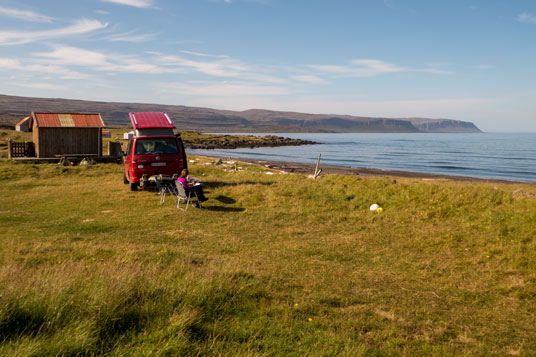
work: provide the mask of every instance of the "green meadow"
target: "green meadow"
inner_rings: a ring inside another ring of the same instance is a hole
[[[0,161],[0,355],[35,356],[66,355],[236,356],[371,355],[535,355],[536,343],[536,185],[471,182],[356,176],[321,175],[317,180],[246,164],[213,166],[213,159],[200,157],[190,164],[191,175],[203,180],[208,199],[204,209],[178,210],[170,196],[162,207],[155,191],[130,192],[122,180],[122,164],[67,166]],[[383,206],[381,214],[368,209],[373,202]]]

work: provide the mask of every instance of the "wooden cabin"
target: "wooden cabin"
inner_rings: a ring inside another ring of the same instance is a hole
[[[52,158],[62,156],[74,155],[83,156],[102,156],[102,128],[105,126],[99,113],[44,113],[32,112],[30,119],[30,127],[33,133],[33,140],[35,152],[37,158]]]

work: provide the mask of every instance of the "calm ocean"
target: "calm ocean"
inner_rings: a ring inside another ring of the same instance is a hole
[[[352,133],[331,134],[319,133],[278,133],[274,135],[312,140],[322,144],[300,146],[267,148],[219,150],[187,150],[188,153],[204,155],[214,155],[226,157],[309,163],[316,163],[318,153],[322,154],[321,164],[355,167],[405,171],[496,179],[536,182],[536,133],[508,134],[489,133],[481,134],[386,134]],[[256,133],[255,135],[269,135]]]

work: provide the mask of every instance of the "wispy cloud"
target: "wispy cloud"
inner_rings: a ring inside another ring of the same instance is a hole
[[[69,66],[85,67],[91,71],[96,71],[112,73],[118,72],[131,73],[153,74],[174,73],[183,73],[184,69],[176,67],[163,66],[153,62],[145,60],[136,56],[113,53],[105,53],[76,47],[60,45],[55,45],[51,51],[47,52],[36,52],[31,54],[34,62],[41,64],[45,64],[70,67]]]
[[[229,58],[229,56],[223,55],[214,55],[203,53],[191,51],[182,50],[181,53],[195,56],[202,57],[222,58]]]
[[[157,57],[157,61],[163,65],[180,68],[187,72],[197,72],[208,76],[232,79],[245,80],[262,83],[285,83],[288,81],[278,76],[273,74],[276,70],[262,66],[248,64],[225,55],[213,55],[202,53],[187,51],[180,52],[191,56],[167,55],[162,55]]]
[[[519,22],[525,23],[536,24],[536,15],[534,15],[530,13],[520,13],[517,18]]]
[[[33,42],[74,36],[88,33],[108,27],[108,23],[104,23],[97,20],[89,19],[81,19],[66,27],[48,30],[38,31],[4,31],[0,32],[0,45],[8,45],[23,44]]]
[[[96,51],[92,51],[76,47],[58,45],[54,46],[53,50],[48,52],[39,52],[31,53],[32,56],[39,58],[40,62],[52,63],[56,65],[66,65],[83,66],[96,67],[105,66],[110,64],[106,55]]]
[[[100,0],[103,2],[114,3],[116,4],[129,6],[141,8],[148,8],[153,7],[153,2],[150,0]]]
[[[448,74],[451,72],[432,68],[428,68],[418,69],[405,67],[392,64],[380,60],[368,59],[357,59],[350,62],[350,64],[344,66],[338,65],[308,65],[307,67],[318,72],[343,77],[370,77],[388,73],[409,72],[424,72],[440,74]]]
[[[63,91],[66,89],[64,85],[60,85],[46,82],[36,82],[32,81],[28,82],[19,82],[21,81],[12,83],[12,85],[25,88],[40,89],[52,90]]]
[[[148,62],[138,58],[132,58],[119,56],[111,59],[116,63],[110,66],[101,68],[104,70],[120,72],[140,73],[147,74],[179,73],[183,73],[183,70],[179,68],[169,68],[163,67],[153,63]]]
[[[81,79],[88,78],[87,74],[71,70],[63,66],[52,64],[43,64],[27,61],[21,61],[20,59],[6,58],[0,58],[0,71],[4,71],[26,73],[50,74],[59,79]]]
[[[356,73],[362,73],[365,75],[375,75],[385,73],[390,73],[401,72],[405,70],[405,68],[378,60],[364,59],[359,59],[351,61],[357,71]]]
[[[313,84],[320,84],[325,83],[327,82],[323,79],[317,76],[311,75],[295,75],[291,77],[294,80],[298,82]]]
[[[147,34],[137,34],[136,31],[128,31],[130,32],[114,34],[107,37],[106,39],[113,42],[129,42],[136,43],[150,41],[154,40],[156,38],[157,34],[153,33]]]
[[[49,23],[55,20],[51,17],[37,13],[33,11],[16,9],[10,8],[0,7],[0,16],[5,16],[15,18],[21,20],[33,22],[40,22]]]
[[[172,91],[178,94],[187,96],[218,97],[253,96],[273,96],[288,95],[289,91],[285,87],[269,85],[254,84],[246,82],[214,82],[193,81],[181,84],[175,83],[158,83],[158,88]]]
[[[166,65],[170,65],[180,67],[211,76],[224,77],[237,77],[244,72],[248,71],[250,67],[240,62],[229,58],[225,58],[214,60],[210,60],[202,61],[190,59],[182,56],[172,55],[166,55],[158,58],[159,62]]]

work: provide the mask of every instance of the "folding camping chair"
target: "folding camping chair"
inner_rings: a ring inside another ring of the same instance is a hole
[[[191,192],[186,193],[186,192],[182,184],[178,183],[177,185],[176,183],[177,197],[177,208],[182,210],[187,211],[190,203],[191,203]],[[185,208],[181,208],[180,206],[181,200],[185,202],[186,203],[186,207]]]
[[[160,196],[160,205],[164,205],[166,193],[174,196],[177,195],[177,188],[174,182],[172,181],[167,181],[163,179],[163,175],[159,175],[154,177],[154,181],[157,187],[159,196]]]

